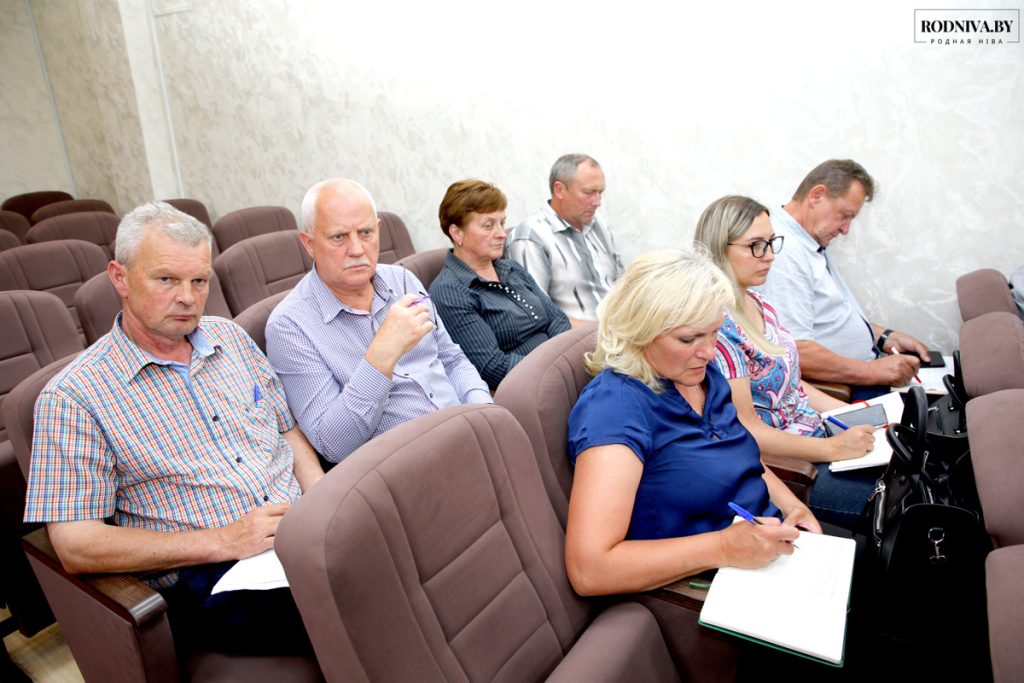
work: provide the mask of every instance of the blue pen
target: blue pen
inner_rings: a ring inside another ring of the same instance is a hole
[[[759,521],[748,511],[734,502],[729,502],[728,505],[735,513],[749,523],[756,525],[761,525],[763,524]],[[793,545],[794,549],[800,549],[794,542]]]
[[[826,419],[830,422],[843,429],[843,430],[847,430],[850,428],[842,422],[833,416],[828,416]]]
[[[254,384],[253,394],[254,406],[258,407],[262,399],[262,394],[260,389],[259,384]]]
[[[429,299],[429,294],[423,294],[410,302],[410,306],[417,305],[424,303],[425,301]]]

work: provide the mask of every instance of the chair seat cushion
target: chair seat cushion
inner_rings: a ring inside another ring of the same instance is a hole
[[[663,682],[680,680],[654,615],[640,604],[629,602],[615,605],[601,612],[583,633],[554,671],[547,681],[571,683],[578,681],[628,681],[635,683],[642,681]]]

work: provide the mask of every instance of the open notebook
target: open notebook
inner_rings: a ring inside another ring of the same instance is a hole
[[[880,427],[874,431],[874,445],[872,450],[859,458],[828,463],[830,471],[835,472],[887,465],[892,455],[892,449],[885,436],[885,427]],[[889,423],[899,422],[902,416],[903,406],[903,399],[901,393],[891,392],[866,401],[867,405],[880,405],[884,408],[887,419]],[[854,404],[822,413],[823,418],[833,416],[842,421],[842,413],[861,409],[865,404],[858,402]]]
[[[716,572],[698,621],[703,625],[836,666],[843,666],[847,616],[856,542],[852,539],[801,532],[793,555],[779,557],[766,567],[759,569],[723,568]]]

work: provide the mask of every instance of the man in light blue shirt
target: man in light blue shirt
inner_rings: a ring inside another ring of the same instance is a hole
[[[777,254],[764,288],[765,294],[796,341],[802,374],[809,378],[858,386],[897,386],[907,384],[920,366],[918,359],[905,353],[913,352],[928,360],[928,348],[912,336],[869,321],[825,250],[834,239],[849,232],[851,224],[865,202],[873,198],[874,181],[861,165],[851,160],[829,160],[819,165],[806,176],[789,202],[770,214],[775,235],[784,235],[786,248]]]
[[[489,389],[457,344],[450,339],[419,281],[402,267],[378,264],[380,222],[371,196],[359,183],[336,178],[313,185],[303,200],[300,239],[314,260],[314,268],[275,309],[266,327],[268,357],[282,382],[293,414],[312,445],[328,460],[338,462],[373,437],[419,415],[461,403],[491,403]]]

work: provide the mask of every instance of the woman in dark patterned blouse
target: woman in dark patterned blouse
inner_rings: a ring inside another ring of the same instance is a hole
[[[507,198],[497,187],[483,181],[470,179],[457,182],[449,187],[439,209],[441,231],[454,243],[443,269],[430,287],[430,296],[453,340],[458,343],[492,390],[523,357],[546,340],[570,328],[569,320],[551,301],[526,270],[513,260],[502,258],[506,242],[505,213]]]

